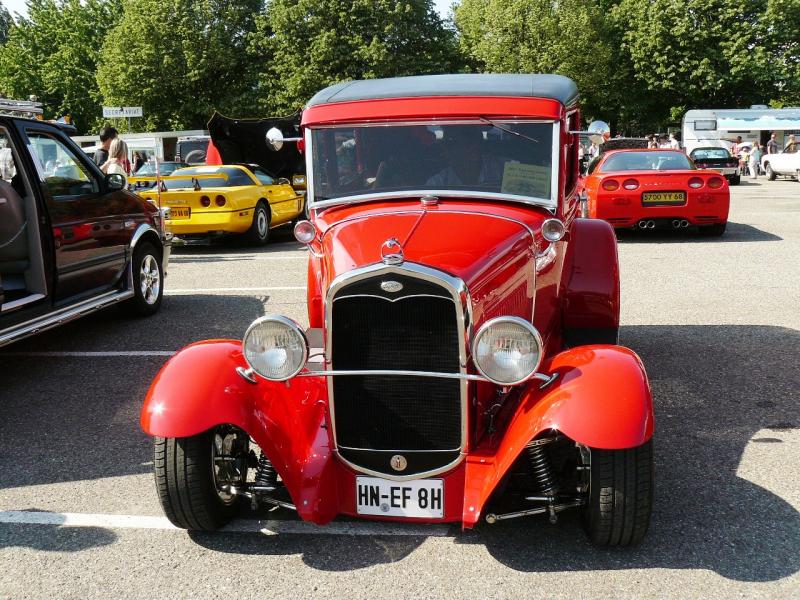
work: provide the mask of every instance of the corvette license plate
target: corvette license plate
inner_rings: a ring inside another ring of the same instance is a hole
[[[356,488],[356,505],[358,514],[368,515],[419,518],[443,518],[444,502],[443,479],[428,479],[399,482],[371,477],[357,477]]]
[[[680,205],[685,203],[685,192],[646,192],[642,194],[642,203],[645,205]]]
[[[175,219],[187,219],[191,217],[191,207],[170,207],[170,218],[174,220]]]

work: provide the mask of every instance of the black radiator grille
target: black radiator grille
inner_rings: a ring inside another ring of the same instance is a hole
[[[362,281],[340,290],[333,304],[332,317],[332,366],[334,370],[362,370],[367,369],[423,371],[459,373],[459,345],[456,306],[446,290],[435,284],[393,275]],[[341,454],[355,464],[379,471],[393,472],[389,467],[390,451],[423,451],[406,455],[410,466],[403,474],[429,470],[451,463],[457,457],[461,441],[461,385],[458,379],[405,376],[338,376],[333,378],[333,395],[337,441]],[[393,296],[380,290],[380,283],[388,279],[404,283],[404,291]],[[347,447],[363,450],[348,452]],[[403,293],[416,295],[402,298]]]

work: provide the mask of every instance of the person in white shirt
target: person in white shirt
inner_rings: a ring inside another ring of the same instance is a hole
[[[670,148],[677,150],[681,149],[680,148],[680,144],[676,138],[674,133],[670,133],[669,136],[669,144]]]

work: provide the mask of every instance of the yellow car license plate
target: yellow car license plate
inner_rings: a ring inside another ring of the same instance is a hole
[[[177,219],[189,219],[191,216],[191,207],[170,207],[170,219],[174,220]]]
[[[685,203],[685,192],[645,192],[642,196],[642,203],[645,205],[679,205]]]

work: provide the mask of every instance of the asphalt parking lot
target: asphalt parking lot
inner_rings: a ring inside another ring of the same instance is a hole
[[[138,429],[139,408],[150,381],[170,354],[193,340],[241,336],[254,317],[277,311],[305,323],[305,252],[287,229],[275,231],[273,243],[256,251],[226,246],[181,248],[174,251],[162,312],[150,319],[133,321],[115,308],[0,350],[0,598],[171,597],[335,597],[339,598],[526,597],[800,597],[800,369],[800,182],[760,180],[732,188],[731,222],[724,237],[710,240],[685,232],[633,232],[620,236],[623,305],[621,342],[641,354],[652,381],[656,409],[656,499],[651,529],[643,545],[634,549],[598,550],[587,544],[576,517],[567,513],[555,527],[542,518],[512,521],[461,533],[457,527],[384,526],[338,523],[323,529],[304,525],[281,512],[243,513],[227,532],[192,533],[166,528],[153,485],[151,440]]]

